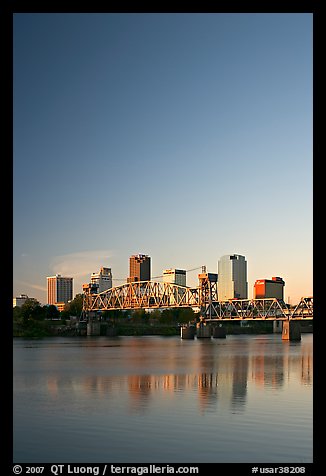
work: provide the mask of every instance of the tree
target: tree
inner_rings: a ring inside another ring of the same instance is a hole
[[[74,299],[65,305],[64,313],[68,315],[77,316],[77,317],[81,315],[83,304],[83,294],[77,294]]]
[[[148,317],[148,313],[146,313],[145,309],[137,309],[132,312],[132,316],[135,321],[145,321]]]
[[[154,320],[159,321],[161,317],[161,311],[157,309],[156,309],[150,313],[150,316],[149,314],[151,320]]]
[[[23,305],[21,307],[21,313],[22,319],[24,324],[26,324],[28,320],[34,319],[37,320],[41,320],[42,316],[42,308],[39,302],[35,299],[27,299]]]
[[[125,317],[125,311],[120,309],[116,309],[112,310],[106,310],[101,313],[101,316],[102,320],[107,321],[107,320],[110,321],[110,320],[115,321],[116,319],[120,319],[124,317]]]
[[[178,322],[182,323],[186,323],[195,319],[195,314],[192,308],[180,308],[180,312],[178,318]]]
[[[45,305],[47,306],[43,306],[45,317],[45,318],[50,320],[54,319],[58,319],[60,317],[60,313],[56,306],[54,305]]]

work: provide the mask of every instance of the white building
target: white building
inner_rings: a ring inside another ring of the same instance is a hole
[[[175,284],[181,286],[186,286],[186,272],[185,270],[175,269],[167,269],[163,271],[163,282],[166,283]],[[174,295],[170,297],[170,303],[171,305],[176,304],[180,301],[185,292],[183,289],[177,289],[174,291]]]
[[[163,271],[163,282],[180,285],[181,286],[186,286],[186,272],[185,270],[175,269],[167,269]]]
[[[27,295],[23,294],[22,294],[18,297],[14,297],[13,300],[13,307],[17,307],[16,306],[20,307],[29,299]]]
[[[100,272],[98,273],[92,273],[91,278],[91,284],[96,284],[98,288],[98,293],[100,293],[112,288],[112,275],[111,268],[101,267]]]
[[[219,301],[236,298],[241,299],[248,299],[247,267],[247,263],[244,256],[235,254],[222,256],[218,262],[218,297]]]

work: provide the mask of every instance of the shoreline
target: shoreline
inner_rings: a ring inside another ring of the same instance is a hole
[[[109,337],[122,336],[181,336],[181,325],[163,325],[145,324],[137,323],[108,325],[107,321],[99,324],[98,332],[93,334],[95,336],[105,336]],[[48,322],[46,326],[39,324],[27,329],[18,328],[14,329],[13,337],[32,338],[55,337],[65,336],[74,337],[87,336],[87,327],[85,323],[79,327],[75,325],[49,325]],[[247,326],[240,326],[240,322],[225,323],[223,326],[227,335],[246,335],[273,334],[273,322],[263,322],[259,321]],[[301,325],[301,333],[313,333],[313,324]]]

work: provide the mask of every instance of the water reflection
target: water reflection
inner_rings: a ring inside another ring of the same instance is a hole
[[[247,390],[248,373],[249,365],[249,359],[247,355],[242,355],[240,356],[235,356],[233,362],[232,394],[231,401],[231,405],[234,410],[238,410],[246,404]]]
[[[280,336],[229,336],[223,340],[218,339],[186,341],[174,337],[78,338],[46,339],[32,342],[21,340],[14,341],[14,457],[18,461],[68,462],[72,460],[82,462],[86,448],[92,462],[104,462],[111,458],[113,462],[178,462],[182,461],[199,462],[250,462],[254,461],[287,462],[312,461],[312,393],[313,369],[312,336],[304,335],[300,343],[282,343]]]
[[[234,347],[218,345],[213,341],[187,348],[184,356],[177,352],[158,349],[155,358],[155,365],[151,373],[140,373],[138,369],[150,367],[147,352],[153,352],[153,343],[147,348],[139,345],[140,341],[130,341],[129,356],[120,368],[115,361],[106,360],[104,368],[109,372],[114,368],[114,374],[110,375],[91,373],[72,375],[66,378],[52,373],[47,378],[47,391],[52,399],[60,399],[60,392],[70,393],[76,397],[81,396],[101,398],[111,398],[119,401],[122,395],[128,395],[128,401],[121,400],[121,404],[126,406],[130,413],[146,412],[155,401],[158,394],[166,399],[175,399],[184,394],[197,398],[198,411],[202,412],[213,410],[217,404],[233,412],[241,412],[246,407],[248,386],[281,391],[286,382],[294,378],[303,385],[312,385],[313,377],[313,364],[312,343],[298,344],[294,352],[278,341],[247,339],[238,343]],[[103,363],[96,354],[92,363],[97,362],[100,367]],[[188,366],[185,372],[180,373],[180,368],[184,365]],[[129,367],[125,373],[125,365]]]

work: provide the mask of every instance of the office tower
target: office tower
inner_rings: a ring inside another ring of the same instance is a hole
[[[150,268],[151,264],[151,258],[147,255],[140,254],[136,255],[132,255],[129,259],[129,277],[127,278],[127,282],[144,281],[150,281],[151,277],[151,272]]]
[[[185,270],[175,269],[167,269],[163,271],[163,282],[180,285],[181,286],[186,286],[186,272]]]
[[[254,286],[254,299],[271,298],[275,298],[280,300],[284,300],[284,287],[285,283],[281,277],[272,277],[272,280],[266,279],[256,280]]]
[[[91,278],[91,283],[92,285],[96,285],[97,289],[97,293],[100,293],[109,289],[112,288],[112,275],[111,268],[101,267],[99,273],[92,273]]]
[[[244,256],[235,254],[222,256],[218,262],[218,298],[220,301],[237,298],[240,299],[248,299],[247,267],[247,263]]]
[[[32,301],[36,302],[38,301],[34,298],[29,298],[26,294],[22,294],[18,297],[14,297],[13,300],[13,307],[21,307],[28,299],[28,301]]]
[[[56,305],[59,310],[61,310],[64,308],[64,304],[69,302],[73,297],[73,278],[69,277],[64,277],[59,274],[51,277],[47,277],[47,303],[50,304]]]
[[[163,282],[177,285],[186,287],[186,271],[177,269],[167,269],[163,271]],[[176,305],[180,300],[185,293],[185,289],[179,288],[175,288],[172,295],[170,291],[170,305]]]

